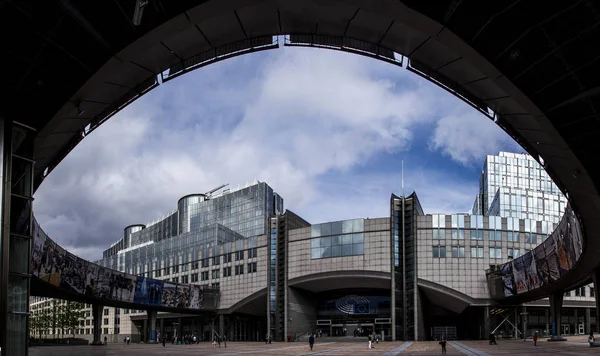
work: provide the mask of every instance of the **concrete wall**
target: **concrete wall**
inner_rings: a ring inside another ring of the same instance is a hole
[[[316,297],[315,297],[314,293],[290,287],[288,289],[288,321],[288,332],[294,335],[300,335],[315,331],[317,327],[316,323],[317,315]]]

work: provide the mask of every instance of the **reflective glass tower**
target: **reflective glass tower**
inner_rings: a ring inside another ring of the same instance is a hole
[[[497,216],[544,221],[553,224],[558,223],[566,206],[566,199],[545,171],[543,167],[529,155],[504,152],[500,152],[498,156],[488,155],[484,163],[481,174],[479,192],[473,205],[472,214],[479,215]]]

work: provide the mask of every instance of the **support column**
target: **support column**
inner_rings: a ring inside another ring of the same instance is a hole
[[[549,296],[551,320],[552,336],[548,341],[566,341],[566,339],[561,336],[561,311],[564,297],[564,293],[559,291]]]
[[[575,323],[574,328],[576,329],[572,331],[572,334],[575,335],[579,334],[579,325],[578,312],[577,308],[574,308],[574,315]]]
[[[590,308],[585,308],[585,333],[588,334],[592,331],[591,328],[591,312]]]
[[[551,328],[550,330],[549,310],[548,308],[544,308],[545,316],[545,330],[547,335],[551,335],[552,333]]]
[[[2,355],[27,356],[30,283],[30,248],[33,235],[33,217],[32,213],[34,164],[33,154],[35,130],[25,125],[0,117],[0,180],[1,184],[0,195],[0,349]]]
[[[491,323],[490,312],[490,308],[491,307],[487,306],[485,307],[484,308],[484,332],[483,339],[487,339],[489,336],[491,332]]]
[[[596,316],[596,333],[600,333],[600,278],[600,270],[596,270],[592,273],[592,278],[595,292],[595,296]]]
[[[157,342],[157,334],[156,327],[157,315],[157,311],[148,310],[147,313],[147,322],[148,320],[147,327],[147,335],[146,335],[148,342],[155,343]]]
[[[140,341],[145,343],[148,342],[148,329],[149,331],[148,323],[148,319],[144,319],[146,320],[143,320],[142,325],[141,339]]]
[[[164,318],[161,318],[160,321],[160,332],[159,330],[161,340],[157,340],[160,342],[162,342],[162,338],[166,337],[165,333],[164,322]]]
[[[219,326],[219,336],[222,338],[224,334],[225,326],[224,320],[224,316],[225,315],[221,314],[219,316],[219,322],[218,320]]]
[[[98,304],[92,304],[93,328],[93,338],[92,345],[102,345],[101,335],[102,327],[103,306]]]

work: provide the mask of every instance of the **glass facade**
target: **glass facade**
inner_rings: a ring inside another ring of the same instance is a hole
[[[545,171],[543,167],[529,155],[504,152],[500,152],[498,156],[488,155],[482,169],[480,180],[480,190],[475,200],[472,213],[476,215],[491,215],[547,222],[557,224],[566,208],[566,199]]]
[[[360,255],[364,253],[364,219],[348,220],[312,225],[311,230],[311,258],[313,259]]]

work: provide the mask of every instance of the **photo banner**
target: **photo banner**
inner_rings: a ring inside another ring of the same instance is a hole
[[[569,204],[568,204],[564,214],[556,228],[543,242],[530,252],[514,260],[500,266],[500,273],[504,286],[504,296],[508,297],[530,291],[551,283],[566,275],[575,265],[580,257],[583,246],[581,225],[579,220]]]

